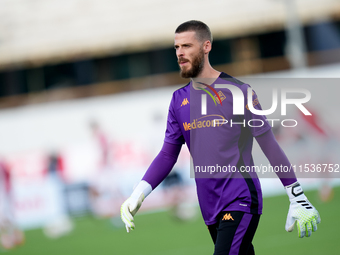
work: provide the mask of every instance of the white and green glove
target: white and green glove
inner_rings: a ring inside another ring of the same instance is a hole
[[[297,221],[298,235],[300,238],[312,236],[310,235],[317,230],[317,224],[321,222],[320,216],[318,212],[314,207],[308,200],[303,191],[299,183],[296,182],[286,187],[285,188],[290,200],[290,205],[285,226],[286,231],[291,232],[294,230],[295,221],[296,223]]]
[[[137,212],[141,206],[145,198],[151,193],[152,189],[151,185],[147,182],[143,180],[136,186],[136,187],[130,197],[122,204],[120,212],[122,221],[125,223],[125,226],[128,233],[135,228],[134,220],[134,216]]]

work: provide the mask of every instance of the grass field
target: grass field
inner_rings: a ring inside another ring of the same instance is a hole
[[[136,215],[136,230],[129,234],[126,233],[125,228],[114,228],[108,220],[100,220],[87,217],[75,219],[75,229],[68,235],[53,241],[45,237],[41,229],[26,231],[26,242],[23,246],[10,251],[5,251],[6,254],[25,255],[95,255],[117,254],[140,255],[202,255],[213,253],[213,245],[207,229],[200,216],[191,222],[179,222],[170,217],[168,211],[150,214]],[[322,221],[318,226],[318,231],[308,238],[301,239],[297,237],[297,229],[292,233],[287,233],[284,228],[289,202],[286,195],[264,199],[264,208],[258,229],[253,242],[257,254],[264,255],[285,255],[289,254],[328,255],[340,254],[340,238],[338,234],[340,230],[340,187],[336,187],[333,201],[325,203],[320,202],[315,191],[306,192],[307,196],[320,213]]]

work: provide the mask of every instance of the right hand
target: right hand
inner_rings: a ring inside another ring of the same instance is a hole
[[[132,196],[130,197],[122,204],[120,212],[121,214],[121,218],[125,225],[126,229],[128,233],[135,228],[134,219],[134,217],[137,212],[141,206],[143,201],[144,201],[145,197],[143,193],[142,193],[138,196]]]

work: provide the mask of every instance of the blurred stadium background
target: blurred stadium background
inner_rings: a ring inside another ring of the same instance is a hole
[[[190,158],[187,149],[183,147],[179,160],[166,184],[157,188],[144,203],[140,214],[136,218],[137,230],[127,236],[119,217],[119,207],[143,174],[161,147],[164,135],[168,107],[173,91],[189,82],[180,78],[173,43],[174,31],[179,24],[190,19],[202,20],[210,26],[214,39],[210,60],[215,68],[244,80],[248,79],[256,91],[263,106],[270,105],[271,79],[279,79],[285,83],[295,82],[306,85],[312,92],[313,120],[308,120],[291,111],[292,118],[299,119],[299,126],[293,129],[274,127],[275,134],[293,164],[316,163],[328,163],[339,164],[340,149],[338,84],[340,73],[340,2],[336,0],[283,0],[175,1],[39,0],[0,0],[0,171],[8,173],[10,178],[1,177],[11,188],[0,191],[9,199],[15,223],[25,234],[26,242],[15,249],[2,251],[12,254],[179,254],[212,254],[213,246],[197,207],[194,182],[189,175]],[[337,229],[340,225],[336,217],[340,211],[339,176],[323,176],[316,178],[301,178],[307,195],[320,212],[322,219],[318,232],[308,239],[298,240],[296,232],[287,234],[284,228],[288,200],[278,179],[261,179],[265,197],[264,212],[254,243],[258,254],[282,254],[303,252],[310,254],[338,254]],[[254,151],[255,164],[268,163],[256,145]]]

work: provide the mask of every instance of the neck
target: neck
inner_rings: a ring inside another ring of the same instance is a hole
[[[195,87],[202,87],[202,85],[198,85],[198,82],[203,83],[210,85],[220,76],[221,72],[218,71],[212,68],[208,60],[206,63],[206,64],[198,76],[194,78],[192,78],[194,86]]]

